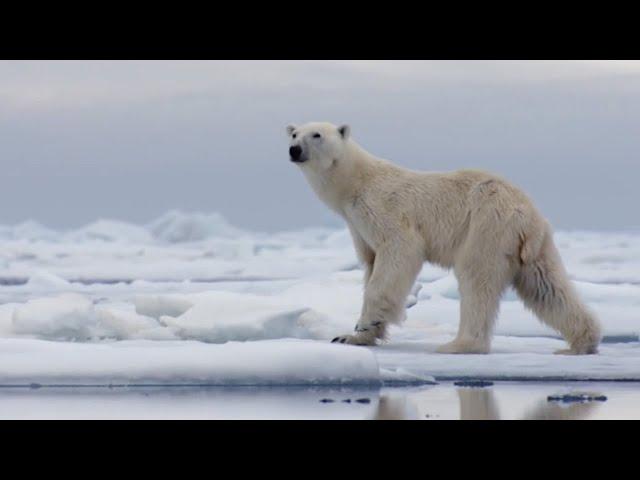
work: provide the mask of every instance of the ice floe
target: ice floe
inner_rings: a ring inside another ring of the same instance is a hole
[[[30,356],[19,346],[37,345],[43,359],[52,351],[85,366],[73,377],[71,366],[56,378],[54,370],[32,370],[36,382],[57,381],[103,380],[110,377],[124,383],[146,381],[142,364],[146,354],[153,365],[148,380],[162,383],[177,378],[225,382],[247,381],[252,367],[268,381],[315,382],[317,372],[302,358],[298,363],[295,356],[316,345],[323,355],[314,358],[337,370],[344,358],[335,345],[324,353],[328,338],[352,331],[362,306],[362,276],[347,229],[314,228],[270,234],[240,230],[217,214],[170,212],[143,226],[112,220],[99,220],[74,230],[58,232],[31,221],[15,226],[0,226],[0,351],[5,378],[28,380]],[[508,291],[503,298],[492,354],[483,356],[454,356],[433,354],[437,345],[451,339],[458,328],[459,294],[453,273],[425,264],[407,302],[407,320],[391,330],[388,344],[361,352],[379,363],[376,376],[381,382],[428,383],[432,378],[473,377],[640,379],[636,364],[640,364],[640,233],[560,232],[555,235],[563,258],[580,294],[601,320],[605,337],[599,356],[563,357],[551,353],[565,344],[554,331],[543,325]],[[306,375],[292,366],[278,378],[274,370],[259,369],[249,352],[253,349],[285,349],[273,367],[281,368],[285,360],[309,369]],[[210,376],[188,375],[190,361],[195,372],[208,371]],[[339,378],[359,381],[364,377],[350,374]],[[235,361],[239,374],[226,376]],[[123,361],[133,361],[128,377]],[[173,361],[182,369],[179,376],[171,367]],[[168,355],[165,364],[158,359],[169,352],[183,352]]]

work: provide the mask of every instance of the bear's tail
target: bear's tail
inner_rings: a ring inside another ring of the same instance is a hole
[[[522,245],[521,250],[521,267],[514,280],[513,286],[525,305],[539,317],[541,321],[561,333],[570,345],[570,350],[558,353],[587,354],[595,354],[601,339],[601,328],[595,316],[579,298],[564,268],[549,228],[540,234],[532,237],[536,240],[528,245]]]

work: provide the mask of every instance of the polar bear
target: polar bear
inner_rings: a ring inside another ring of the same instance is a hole
[[[441,353],[488,353],[501,296],[511,284],[527,307],[545,323],[559,332],[569,344],[569,349],[555,352],[569,354],[596,354],[601,335],[598,321],[578,297],[566,273],[553,240],[552,229],[525,194],[505,180],[489,173],[473,170],[428,173],[409,170],[374,156],[350,139],[350,126],[316,122],[300,126],[288,125],[290,160],[299,166],[317,196],[346,221],[359,259],[364,267],[364,302],[354,333],[333,338],[333,342],[361,345],[375,345],[378,339],[384,339],[387,326],[405,318],[405,301],[425,261],[453,270],[457,279],[461,298],[459,330],[454,340],[438,348]]]

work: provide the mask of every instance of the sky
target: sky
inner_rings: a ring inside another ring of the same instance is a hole
[[[317,121],[350,124],[353,138],[372,154],[416,170],[447,171],[462,168],[484,169],[502,175],[526,191],[557,230],[638,230],[640,220],[640,61],[0,61],[0,225],[34,220],[54,229],[75,228],[102,217],[145,224],[170,209],[220,213],[236,226],[266,232],[316,226],[338,226],[343,223],[316,198],[298,168],[289,161],[285,125]]]

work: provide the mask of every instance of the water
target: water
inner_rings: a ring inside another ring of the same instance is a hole
[[[82,387],[28,388],[0,388],[0,418],[5,419],[348,419],[389,420],[412,419],[430,420],[543,419],[640,419],[640,383],[606,382],[495,382],[491,387],[460,387],[451,383],[409,388],[362,389],[273,387],[269,388],[238,387],[232,388],[210,387]],[[563,402],[553,401],[548,398],[567,394],[606,397],[606,401]]]

